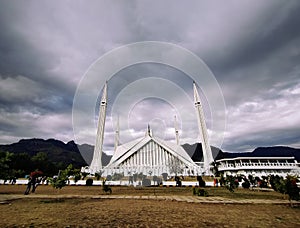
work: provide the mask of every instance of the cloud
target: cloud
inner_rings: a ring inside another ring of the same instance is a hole
[[[300,58],[299,1],[252,1],[227,1],[223,3],[216,1],[191,1],[184,3],[177,1],[165,1],[157,3],[150,1],[132,1],[128,2],[106,1],[76,1],[76,5],[71,1],[28,1],[24,2],[8,1],[1,1],[0,16],[0,143],[11,143],[21,138],[38,137],[51,137],[66,141],[73,140],[72,123],[72,104],[77,85],[90,65],[101,56],[112,49],[131,42],[154,40],[175,43],[188,49],[204,60],[215,75],[223,92],[227,108],[227,126],[223,149],[235,151],[250,150],[259,145],[299,145],[299,120],[296,110],[299,110],[299,64]],[[112,151],[114,130],[111,108],[118,94],[131,83],[143,77],[160,77],[171,81],[185,91],[192,99],[191,79],[182,73],[164,66],[147,64],[128,67],[115,75],[110,82],[108,115],[104,150]],[[166,140],[172,140],[173,116],[169,106],[164,103],[149,100],[143,102],[144,108],[135,109],[134,117],[142,119],[130,125],[130,134],[138,137],[144,134],[147,123],[152,120],[153,129],[162,132],[162,126],[166,126],[165,135]],[[181,126],[181,139],[191,142],[197,138],[197,124],[194,120],[192,110],[182,112],[186,117],[185,126]],[[212,143],[217,132],[212,131],[211,113],[205,95],[201,93]],[[96,128],[84,131],[82,140],[92,144]],[[185,105],[186,100],[179,96],[176,101]],[[120,122],[127,122],[127,116],[120,116]],[[122,132],[123,140],[131,139]],[[95,110],[95,121],[99,111]],[[156,110],[153,116],[152,109]]]
[[[29,111],[25,110],[20,110],[20,112],[9,113],[0,108],[0,122],[1,128],[0,130],[2,143],[12,143],[11,139],[15,140],[25,138],[54,138],[66,141],[73,137],[71,125],[71,121],[68,114],[35,114]]]
[[[245,149],[250,150],[257,146],[269,145],[292,145],[299,146],[300,128],[299,130],[300,122],[299,115],[296,114],[300,107],[300,80],[298,83],[291,87],[282,89],[278,88],[266,91],[263,97],[258,96],[252,100],[233,107],[228,110],[230,114],[228,119],[228,123],[226,137],[226,143],[224,146],[228,148],[228,150],[234,150],[239,151],[240,149],[244,150]]]

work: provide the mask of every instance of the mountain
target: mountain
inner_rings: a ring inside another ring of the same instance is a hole
[[[295,158],[299,163],[300,161],[300,149],[293,148],[289,147],[280,146],[268,147],[259,147],[255,149],[255,150],[251,152],[235,153],[227,152],[223,152],[221,149],[211,146],[212,153],[215,160],[217,160],[225,158],[246,157],[295,157]],[[196,162],[203,161],[203,156],[202,147],[201,143],[191,144],[186,144],[182,145],[183,147],[192,159],[192,160]]]
[[[83,144],[81,145],[77,145],[79,150],[80,150],[82,156],[88,165],[89,164],[90,164],[92,160],[93,156],[94,148],[94,146],[87,144]],[[104,151],[102,154],[102,165],[105,166],[110,162],[112,156],[111,155],[107,155]]]
[[[199,162],[203,161],[203,160],[202,143],[196,143],[191,145],[190,144],[186,144],[182,145],[182,146],[188,154],[192,159],[195,162]],[[211,150],[212,152],[213,158],[217,157],[217,155],[221,152],[223,152],[220,149],[213,146],[211,146]]]
[[[85,144],[81,145],[77,145],[73,140],[65,144],[64,142],[58,140],[52,139],[45,140],[43,139],[38,139],[34,138],[32,139],[23,139],[16,143],[11,144],[7,145],[0,145],[0,151],[6,152],[7,151],[13,153],[26,153],[32,156],[36,155],[38,152],[42,152],[46,153],[50,162],[68,164],[72,163],[75,167],[79,167],[86,166],[92,160],[93,152],[94,147],[90,145]],[[110,160],[111,156],[107,155],[103,152],[102,161],[103,165],[107,165]]]

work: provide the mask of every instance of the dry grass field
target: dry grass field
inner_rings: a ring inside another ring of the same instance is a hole
[[[68,186],[60,190],[56,190],[49,186],[39,186],[36,191],[35,195],[58,195],[60,198],[44,198],[40,199],[36,198],[24,197],[21,199],[3,202],[0,205],[0,227],[206,227],[300,227],[300,207],[291,208],[287,205],[261,204],[211,204],[193,203],[170,201],[122,199],[83,199],[73,198],[67,199],[63,196],[78,195],[99,195],[103,194],[100,186]],[[192,188],[175,188],[151,187],[147,188],[113,187],[113,195],[171,195],[192,196]],[[207,188],[211,197],[220,196],[218,197],[241,199],[245,197],[260,199],[282,199],[282,195],[274,192],[256,192],[240,189],[233,193],[229,193],[228,190],[218,188]],[[25,186],[0,185],[0,195],[9,194],[14,195],[21,194],[25,191]]]

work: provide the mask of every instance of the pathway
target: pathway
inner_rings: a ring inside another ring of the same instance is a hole
[[[218,204],[277,204],[289,204],[289,200],[280,200],[252,199],[229,199],[221,197],[210,197],[188,196],[176,196],[178,195],[170,196],[145,196],[123,195],[54,195],[32,194],[28,195],[14,194],[0,194],[0,204],[9,203],[9,201],[20,199],[130,199],[149,200],[172,201],[184,202],[193,203]],[[293,201],[293,204],[297,204],[300,205],[300,201]]]

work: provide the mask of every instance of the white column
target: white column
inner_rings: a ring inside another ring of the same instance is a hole
[[[139,149],[139,167],[142,163],[142,149]]]
[[[161,151],[159,145],[158,148],[158,155],[157,164],[160,165],[162,164]]]
[[[153,164],[156,168],[157,164],[158,151],[158,147],[157,144],[154,144],[154,157]]]
[[[134,161],[134,166],[136,166],[136,159],[137,155],[136,157],[137,154],[135,154],[133,155]]]
[[[98,172],[102,167],[102,151],[104,135],[104,131],[106,115],[107,99],[107,81],[104,86],[103,91],[100,107],[99,112],[98,124],[96,140],[95,144],[93,158],[90,167],[92,173]]]
[[[144,147],[143,152],[143,165],[146,165],[146,147]]]
[[[194,99],[196,111],[198,119],[198,126],[202,144],[203,155],[204,163],[204,169],[206,173],[207,174],[211,174],[211,172],[209,168],[210,163],[213,162],[213,159],[211,150],[210,145],[208,139],[207,127],[206,126],[204,114],[201,103],[200,99],[195,82],[193,83],[194,93]]]

